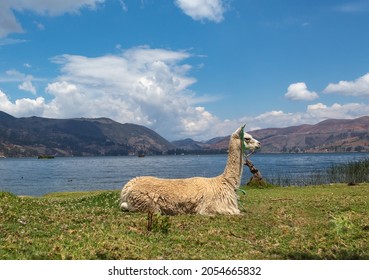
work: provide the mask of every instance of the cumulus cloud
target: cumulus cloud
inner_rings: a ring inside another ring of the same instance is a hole
[[[300,83],[295,83],[290,85],[288,88],[287,93],[285,93],[285,96],[287,99],[300,101],[305,100],[306,100],[310,101],[318,98],[319,97],[317,93],[312,91],[309,91],[307,88],[306,84],[302,82],[298,82]]]
[[[353,81],[341,81],[335,84],[331,83],[324,89],[324,93],[336,93],[344,95],[355,96],[362,96],[369,97],[369,72],[361,77]]]
[[[254,128],[285,127],[304,124],[314,124],[327,119],[352,119],[367,115],[369,111],[369,105],[361,103],[353,103],[343,104],[335,103],[330,106],[320,103],[318,103],[306,106],[306,111],[290,113],[281,111],[275,111],[267,112],[253,118],[249,118],[243,119]]]
[[[15,116],[19,116],[42,115],[47,108],[47,104],[45,104],[45,99],[42,97],[38,97],[35,99],[31,99],[27,98],[17,99],[14,103],[10,101],[9,97],[2,91],[0,89],[0,110],[6,112]]]
[[[176,5],[187,15],[191,17],[192,19],[197,20],[207,20],[216,22],[220,22],[224,19],[223,15],[226,9],[224,4],[222,0],[175,0]]]
[[[17,116],[31,115],[38,111],[40,116],[61,118],[80,117],[109,117],[122,123],[129,122],[144,125],[153,129],[169,139],[174,137],[178,138],[183,136],[197,137],[207,130],[212,132],[211,136],[215,136],[219,131],[209,129],[220,121],[204,108],[198,105],[198,100],[203,99],[188,88],[197,81],[188,74],[192,68],[183,62],[192,55],[184,51],[175,51],[163,49],[155,49],[143,46],[122,51],[119,55],[107,55],[93,58],[84,56],[70,55],[63,55],[55,57],[51,60],[60,66],[60,75],[47,85],[45,90],[52,98],[47,102],[43,99],[30,100],[30,99],[18,100],[12,103],[3,92],[2,95],[3,103],[1,108],[10,112]],[[11,74],[19,79],[25,76],[20,73],[12,70]],[[18,104],[21,102],[27,105],[21,110]]]
[[[160,49],[153,49],[146,47],[138,47],[127,50],[116,56],[111,55],[94,58],[66,55],[55,58],[54,62],[61,64],[62,75],[53,83],[47,87],[47,91],[54,96],[52,104],[55,109],[54,113],[61,117],[72,114],[83,116],[108,116],[120,122],[131,122],[145,125],[169,137],[168,132],[183,135],[196,135],[211,125],[217,119],[204,109],[195,105],[196,94],[187,88],[197,81],[188,75],[191,66],[182,62],[191,55],[182,51],[175,51]]]
[[[31,11],[41,15],[54,16],[60,15],[66,13],[76,13],[82,8],[88,8],[93,9],[100,3],[106,2],[103,0],[69,0],[61,1],[39,0],[2,0],[0,3],[0,38],[6,36],[11,33],[19,33],[24,31],[21,25],[18,21],[13,11],[21,12],[26,11]]]
[[[330,106],[325,105],[321,103],[316,104],[307,106],[307,116],[315,120],[334,119],[348,119],[355,118],[367,115],[369,111],[369,106],[365,104],[361,103],[351,103],[343,104],[335,103]]]
[[[222,120],[208,111],[202,106],[197,106],[194,101],[197,97],[188,87],[196,81],[188,74],[190,67],[182,63],[185,58],[190,57],[187,53],[141,47],[124,51],[121,55],[92,58],[66,55],[54,59],[61,67],[61,75],[53,82],[48,84],[46,91],[53,98],[47,102],[42,96],[34,99],[24,98],[12,102],[5,93],[0,90],[0,109],[15,116],[28,116],[32,115],[61,118],[80,117],[109,117],[122,123],[129,122],[141,124],[151,128],[170,140],[191,137],[198,140],[206,140],[216,136],[229,135],[240,125],[246,123],[249,130],[272,127],[284,127],[303,124],[313,124],[328,119],[350,119],[366,115],[369,110],[369,105],[358,103],[341,104],[337,103],[330,105],[319,103],[308,105],[305,111],[299,112],[286,112],[278,110],[263,113],[257,116],[248,116],[230,120]],[[147,54],[145,50],[160,57],[160,61]],[[138,52],[143,52],[143,57],[138,56]]]
[[[296,125],[301,123],[301,118],[302,116],[298,113],[286,113],[280,110],[276,111],[274,111],[266,112],[248,120],[247,123],[250,123],[250,126],[252,126],[252,129],[260,128],[277,127]]]

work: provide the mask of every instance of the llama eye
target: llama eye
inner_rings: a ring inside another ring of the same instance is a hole
[[[249,142],[251,139],[252,138],[245,138],[244,137],[245,141]]]

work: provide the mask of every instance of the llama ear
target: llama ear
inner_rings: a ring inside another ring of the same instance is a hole
[[[238,128],[234,133],[234,134],[239,135],[244,128],[245,128],[246,124],[244,124],[244,125]]]

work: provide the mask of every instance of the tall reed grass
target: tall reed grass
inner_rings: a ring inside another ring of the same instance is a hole
[[[274,185],[283,186],[290,186],[295,185],[299,186],[316,185],[332,183],[338,183],[357,184],[367,182],[369,182],[369,158],[358,161],[350,162],[343,164],[334,164],[328,168],[317,172],[313,172],[307,175],[295,176],[290,175],[286,174],[279,174],[278,176],[274,176],[270,179],[266,178],[269,183]]]
[[[342,165],[334,165],[330,167],[327,171],[327,176],[332,183],[351,183],[356,184],[358,183],[369,182],[369,159],[359,161],[355,162],[350,162],[346,164]]]

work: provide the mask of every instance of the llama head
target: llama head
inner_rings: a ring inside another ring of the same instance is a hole
[[[253,138],[250,134],[244,132],[244,141],[246,149],[253,150],[260,149],[261,147],[261,143],[257,140]]]
[[[252,137],[253,136],[248,133],[244,132],[244,128],[245,126],[246,125],[242,126],[233,133],[234,137],[238,137],[242,142],[242,138],[244,142],[244,147],[245,149],[254,151],[255,150],[260,149],[261,145],[261,143],[257,140]]]

